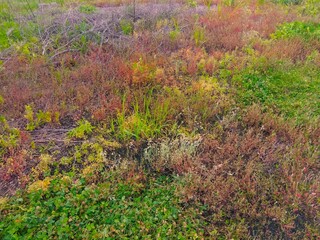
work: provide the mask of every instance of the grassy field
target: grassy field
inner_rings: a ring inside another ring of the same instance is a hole
[[[188,0],[184,1],[58,0],[3,0],[0,4],[0,239],[320,239],[320,231],[320,0]]]

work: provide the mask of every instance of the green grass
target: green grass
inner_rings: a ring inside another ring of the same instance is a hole
[[[320,39],[320,24],[311,22],[304,22],[294,21],[296,22],[285,23],[278,26],[276,31],[270,36],[275,39],[283,38],[287,38],[300,37],[306,40],[311,40],[309,39],[315,38]]]
[[[153,90],[151,90],[144,96],[142,106],[140,106],[137,98],[133,104],[133,111],[130,112],[124,105],[124,99],[123,102],[122,110],[118,113],[116,118],[112,120],[111,125],[111,131],[117,139],[121,140],[125,140],[134,139],[138,140],[142,138],[153,138],[162,135],[167,125],[167,117],[170,111],[169,106],[169,101],[162,102],[156,99],[155,101],[153,98]]]
[[[297,123],[304,123],[312,121],[320,116],[320,73],[319,69],[311,64],[306,63],[299,66],[295,65],[288,66],[286,63],[278,62],[276,67],[270,67],[266,70],[250,70],[246,69],[240,74],[235,77],[236,81],[241,84],[237,90],[238,94],[238,101],[242,102],[246,105],[250,105],[258,102],[264,106],[272,109],[284,117],[293,119],[297,121]]]

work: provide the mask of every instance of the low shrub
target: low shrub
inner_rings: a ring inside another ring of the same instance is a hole
[[[318,226],[319,228],[318,217],[319,210],[317,206],[319,179],[316,173],[319,166],[317,159],[319,152],[319,147],[309,142],[303,131],[293,127],[287,122],[275,118],[271,115],[262,113],[257,106],[253,106],[243,115],[231,115],[231,117],[224,117],[212,130],[211,134],[202,139],[201,143],[198,147],[195,155],[181,155],[167,161],[167,171],[172,171],[177,174],[191,176],[185,189],[184,195],[187,202],[201,201],[208,205],[209,209],[204,215],[209,223],[207,230],[212,238],[261,238],[266,239],[278,237],[285,238],[299,238],[307,236],[311,238],[319,238]],[[159,155],[155,155],[155,162]],[[188,146],[192,149],[193,143]]]

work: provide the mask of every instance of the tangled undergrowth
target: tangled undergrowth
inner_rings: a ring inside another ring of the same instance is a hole
[[[320,5],[319,0],[291,1],[181,1],[174,2],[129,1],[29,1],[0,2],[0,239],[7,239],[202,239],[319,239],[320,163],[320,37],[319,33]]]

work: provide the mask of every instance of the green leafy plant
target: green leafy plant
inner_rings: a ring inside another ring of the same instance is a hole
[[[87,22],[83,21],[81,23],[77,24],[71,32],[73,35],[77,35],[80,34],[80,35],[77,39],[77,40],[72,42],[71,47],[74,50],[81,51],[79,52],[85,53],[88,49],[89,44],[91,39],[97,39],[98,37],[98,36],[93,34],[93,36],[89,35],[88,32],[90,28],[90,26]],[[60,36],[58,34],[58,40]]]
[[[2,158],[9,150],[14,148],[18,146],[20,139],[20,132],[19,130],[15,128],[11,128],[8,123],[4,117],[0,115],[0,164],[2,160]]]
[[[197,210],[192,207],[182,207],[178,195],[175,191],[178,181],[165,177],[152,178],[148,181],[135,181],[127,182],[123,180],[115,181],[111,178],[93,187],[87,187],[85,179],[79,179],[73,185],[70,177],[66,176],[59,179],[51,179],[47,178],[32,185],[27,193],[9,201],[3,201],[0,211],[0,238],[9,239],[14,237],[39,239],[66,238],[110,239],[117,238],[127,239],[138,238],[181,238],[196,239],[201,238],[203,232],[200,228],[204,222],[197,217],[203,208]]]
[[[0,50],[10,47],[13,42],[16,42],[21,40],[22,39],[21,34],[19,27],[19,25],[13,21],[3,21],[5,22],[0,22]]]
[[[124,20],[120,21],[120,25],[121,31],[124,33],[122,34],[129,35],[133,34],[134,28],[133,22],[128,20]]]
[[[39,112],[35,114],[33,109],[31,105],[26,105],[25,108],[25,114],[24,116],[25,118],[28,122],[26,128],[26,130],[32,131],[41,126],[52,121],[52,117],[50,112],[44,112],[41,110],[37,111]]]
[[[276,33],[271,34],[271,37],[275,39],[284,38],[300,37],[307,40],[313,38],[320,39],[320,24],[316,23],[308,22],[299,22],[295,22],[285,23],[278,26],[276,31],[274,32]]]
[[[85,138],[93,132],[94,128],[89,121],[88,121],[84,119],[82,120],[80,120],[77,124],[78,126],[67,133],[70,138],[77,138],[81,139]]]

